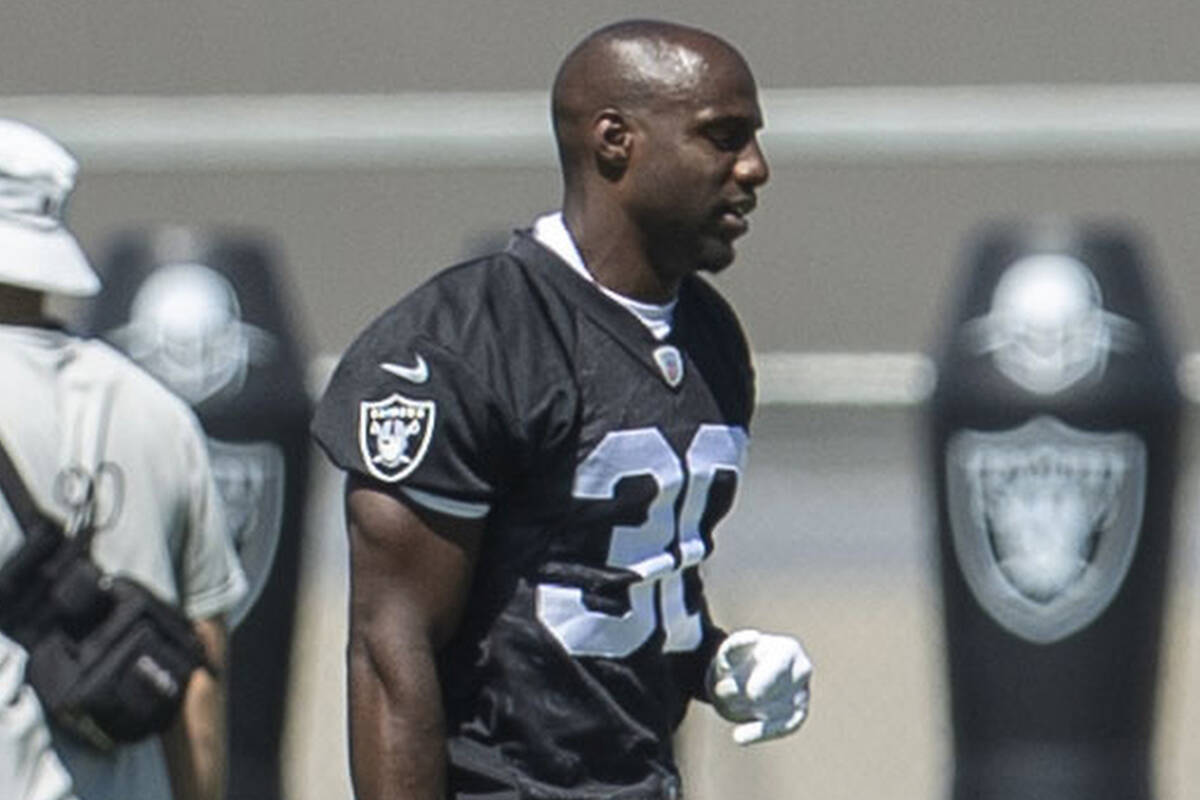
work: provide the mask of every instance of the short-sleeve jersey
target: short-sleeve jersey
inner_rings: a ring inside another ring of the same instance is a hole
[[[10,390],[0,393],[0,437],[37,502],[47,513],[64,520],[69,514],[58,486],[61,473],[75,465],[96,473],[97,529],[91,555],[106,572],[131,576],[194,618],[216,616],[232,608],[245,592],[245,579],[233,549],[227,524],[209,466],[206,444],[198,422],[188,406],[119,352],[99,341],[79,338],[51,328],[0,325],[0,370]],[[160,746],[153,738],[102,753],[54,729],[54,747],[71,773],[77,795],[88,800],[170,800],[171,794]],[[0,562],[22,543],[24,536],[7,504],[0,500]]]
[[[703,672],[722,635],[708,617],[697,567],[713,551],[712,529],[730,508],[742,466],[753,399],[753,378],[745,338],[732,312],[707,281],[689,276],[680,287],[672,334],[659,342],[639,320],[525,232],[517,233],[505,251],[446,270],[387,310],[355,340],[337,367],[314,418],[313,434],[336,465],[369,478],[404,501],[463,516],[486,517],[480,555],[461,627],[437,658],[447,720],[451,786],[457,798],[663,798],[677,796],[678,776],[670,741],[690,698],[702,696]]]

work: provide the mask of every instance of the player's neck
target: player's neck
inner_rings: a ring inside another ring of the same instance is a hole
[[[599,284],[625,297],[647,303],[660,304],[669,302],[676,296],[681,278],[668,276],[652,262],[643,234],[626,216],[613,209],[564,202],[564,222],[573,239],[588,270]]]
[[[0,323],[12,325],[33,325],[42,324],[45,320],[45,295],[41,292],[0,284]]]

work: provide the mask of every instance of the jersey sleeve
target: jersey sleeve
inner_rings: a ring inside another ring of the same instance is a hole
[[[180,602],[185,614],[192,619],[200,619],[225,613],[233,609],[247,591],[247,582],[234,548],[223,505],[215,483],[204,437],[198,422],[189,413],[182,442],[186,467],[186,506],[187,532],[179,578]]]
[[[343,356],[316,410],[311,428],[315,439],[336,466],[391,488],[415,503],[459,517],[484,517],[502,486],[517,448],[514,422],[486,381],[480,378],[468,359],[419,334],[407,335],[384,323],[368,328]]]

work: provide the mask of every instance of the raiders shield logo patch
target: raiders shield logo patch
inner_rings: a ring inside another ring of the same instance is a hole
[[[1130,432],[1093,433],[1077,430],[1052,417],[1041,416],[1014,430],[993,433],[962,430],[949,441],[947,456],[948,507],[955,553],[966,582],[984,609],[1004,628],[1029,641],[1046,645],[1064,638],[1088,625],[1106,609],[1123,583],[1134,554],[1142,522],[1146,479],[1146,460],[1144,443]]]
[[[229,612],[228,621],[231,627],[237,627],[253,607],[272,572],[272,568],[280,537],[284,507],[286,462],[282,448],[273,442],[229,442],[209,437],[208,448],[215,482],[224,504],[235,548],[247,579],[248,589],[240,602]]]
[[[360,404],[359,429],[359,442],[364,464],[371,475],[385,482],[398,482],[407,476],[418,466],[428,447],[434,429],[436,406],[432,400],[413,400],[396,393],[381,401],[365,401]]]
[[[682,354],[676,347],[669,345],[663,345],[653,351],[653,356],[668,386],[675,388],[682,382],[684,370],[684,362]]]

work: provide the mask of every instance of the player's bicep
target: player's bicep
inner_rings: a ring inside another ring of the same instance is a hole
[[[480,519],[463,519],[416,510],[376,484],[353,474],[347,479],[346,508],[350,545],[351,571],[351,634],[375,640],[379,637],[421,637],[436,650],[442,646],[457,629],[470,586],[484,521]]]
[[[436,670],[436,652],[456,630],[468,592],[482,521],[462,522],[420,516],[388,489],[354,475],[348,480],[346,497],[351,559],[351,605],[349,646],[347,651],[349,731],[352,778],[357,798],[392,798],[399,787],[409,787],[406,796],[443,797],[445,742],[441,692]]]
[[[357,342],[342,360],[314,414],[311,432],[336,466],[374,482],[386,492],[402,488],[407,495],[448,516],[486,515],[494,498],[502,492],[515,458],[522,429],[488,380],[481,379],[469,361],[425,339],[405,335],[393,342],[373,335]]]

